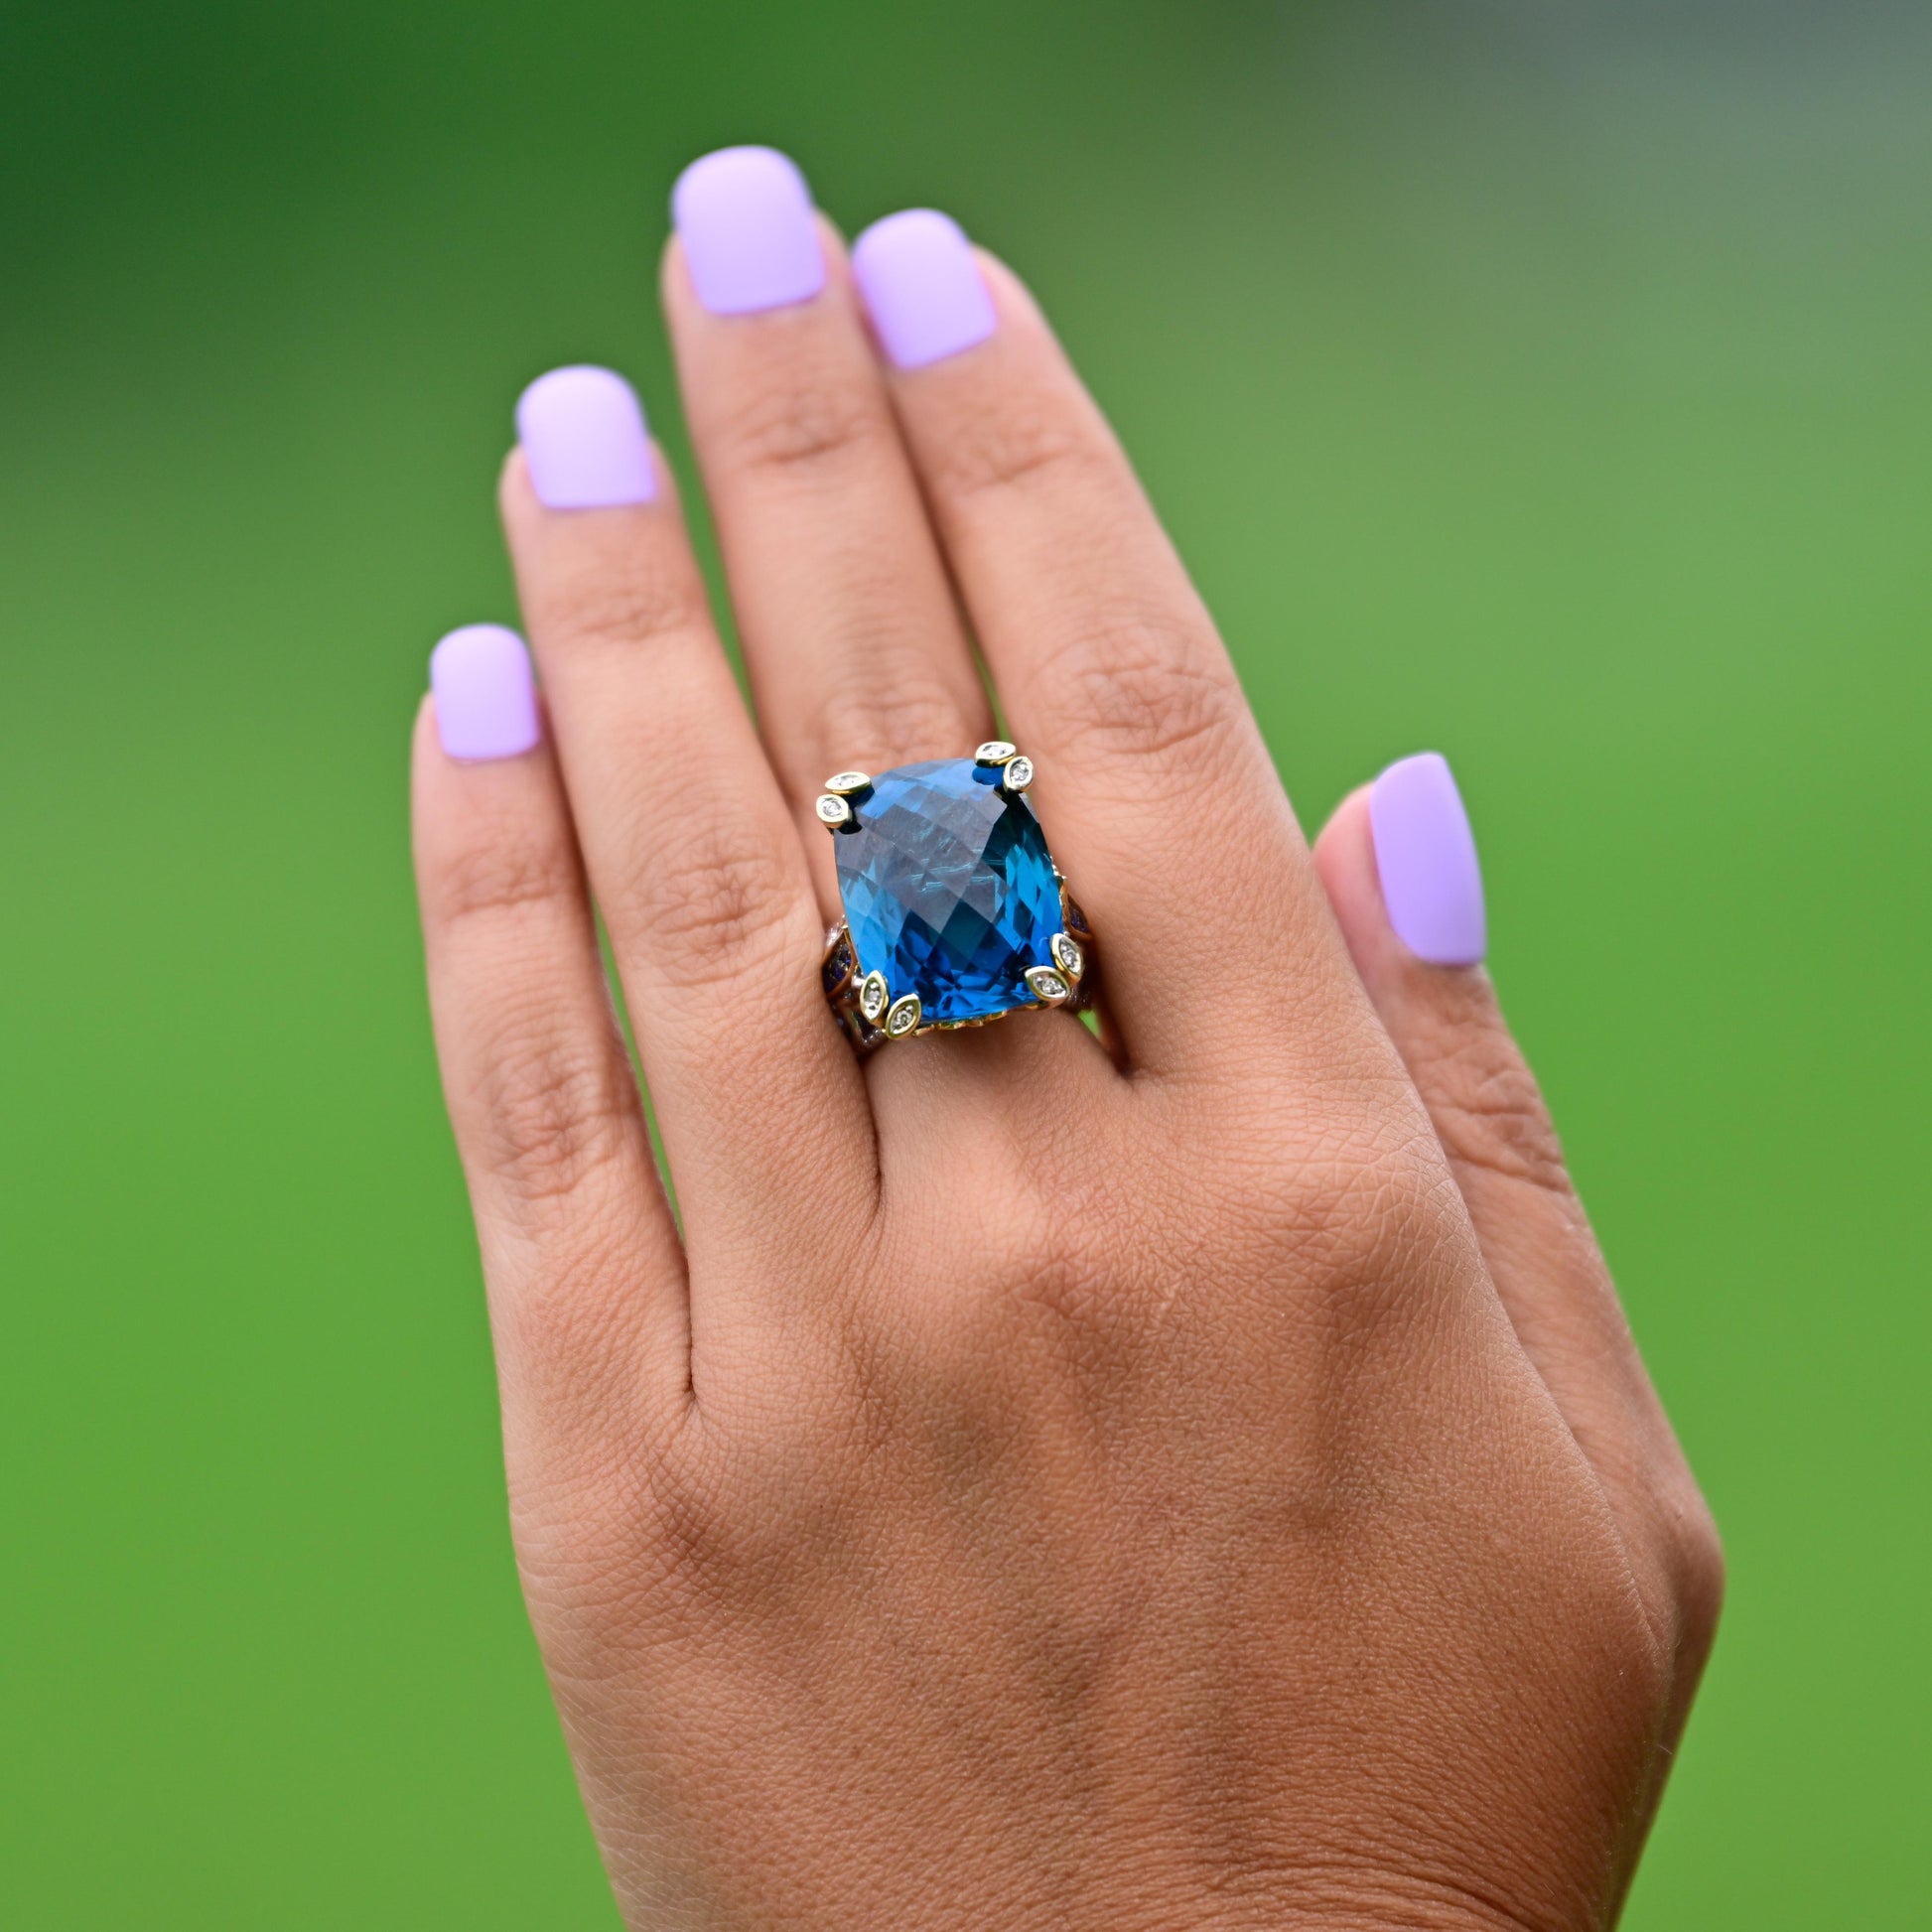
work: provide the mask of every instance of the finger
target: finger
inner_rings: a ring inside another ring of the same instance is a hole
[[[895,405],[1015,738],[1039,763],[1035,798],[1055,849],[1101,940],[1112,1002],[1130,1053],[1142,1065],[1181,1060],[1205,1048],[1252,1057],[1258,1010],[1271,1016],[1270,1043],[1283,1040],[1284,996],[1356,1013],[1355,999],[1333,1000],[1345,969],[1298,829],[1217,632],[1100,414],[1017,280],[927,213],[891,216],[855,243],[854,263],[890,372]],[[1333,1050],[1345,1022],[1302,1030],[1296,1044],[1320,1055]]]
[[[1716,1616],[1716,1547],[1710,1519],[1642,1361],[1567,1168],[1543,1098],[1479,966],[1486,939],[1481,880],[1468,821],[1449,767],[1439,756],[1405,759],[1342,804],[1316,843],[1316,865],[1370,997],[1410,1070],[1455,1173],[1492,1278],[1519,1338],[1603,1485],[1654,1603],[1682,1620],[1700,1654]]]
[[[685,172],[673,196],[678,237],[666,254],[663,291],[688,422],[724,557],[739,635],[765,743],[799,819],[807,825],[827,775],[853,767],[875,772],[917,759],[965,757],[993,732],[989,706],[857,306],[844,252],[833,229],[814,215],[807,187],[791,161],[765,148],[734,148],[704,157]],[[831,879],[823,836],[808,841]]]
[[[655,1170],[634,1082],[603,975],[587,892],[555,763],[544,744],[527,652],[512,631],[474,625],[445,637],[432,658],[433,697],[418,719],[413,758],[414,839],[433,1017],[447,1100],[479,1229],[510,1424],[531,1410],[594,1430],[650,1384],[662,1400],[686,1382],[683,1260]]]
[[[634,395],[609,371],[565,370],[538,380],[518,405],[522,449],[509,460],[500,496],[509,545],[591,886],[606,922],[684,1222],[694,1282],[711,1252],[817,1255],[830,1217],[868,1196],[874,1168],[864,1085],[823,1001],[818,967],[824,936],[799,840],[719,644],[666,472],[648,444]],[[696,1296],[692,1313],[694,1346],[703,1351],[707,1322],[726,1316]],[[779,1270],[738,1268],[739,1276],[780,1285]],[[828,1144],[854,1151],[848,1159],[825,1159]]]

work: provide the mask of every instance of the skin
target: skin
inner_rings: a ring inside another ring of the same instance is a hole
[[[1615,1920],[1713,1634],[1722,1569],[1712,1522],[1639,1360],[1537,1090],[1480,970],[1432,968],[1405,951],[1384,916],[1362,792],[1308,847],[1211,622],[1102,419],[1014,276],[987,259],[1001,324],[991,342],[911,374],[883,365],[828,228],[833,284],[817,302],[744,319],[707,316],[672,245],[663,284],[688,418],[721,541],[759,724],[740,701],[666,477],[652,505],[551,513],[511,455],[501,505],[547,708],[546,745],[520,759],[462,766],[442,754],[427,707],[415,739],[415,833],[438,1048],[481,1239],[500,1379],[514,1538],[531,1614],[608,1868],[632,1928],[1600,1928]],[[1019,743],[1037,760],[1036,809],[1100,935],[1110,1049],[1066,1015],[1030,1015],[854,1058],[824,1009],[816,970],[836,888],[811,803],[828,771],[965,755],[994,729],[967,622]],[[605,919],[683,1220],[667,1207],[600,961],[592,901]]]

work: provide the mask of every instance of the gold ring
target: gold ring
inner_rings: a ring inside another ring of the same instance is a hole
[[[831,1009],[861,1051],[929,1032],[978,1026],[1016,1011],[1083,1007],[1092,995],[1093,931],[1054,863],[1029,793],[1036,767],[1010,743],[982,744],[971,758],[907,764],[873,776],[857,768],[833,775],[815,805],[816,815],[834,839],[843,917],[829,934],[821,975]]]

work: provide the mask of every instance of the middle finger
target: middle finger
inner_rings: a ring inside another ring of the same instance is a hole
[[[859,309],[842,246],[815,212],[798,169],[771,149],[736,148],[703,157],[682,176],[673,199],[678,239],[667,257],[663,288],[685,408],[724,556],[739,633],[766,746],[828,886],[831,868],[810,808],[829,773],[854,766],[875,772],[917,758],[962,758],[993,731],[990,709]]]

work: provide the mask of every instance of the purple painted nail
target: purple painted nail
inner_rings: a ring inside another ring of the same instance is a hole
[[[540,741],[539,713],[529,653],[515,631],[494,624],[475,624],[452,631],[437,644],[430,657],[430,677],[438,735],[447,755],[462,761],[483,761],[513,757],[531,751]]]
[[[854,276],[885,352],[896,366],[909,370],[946,358],[988,339],[995,331],[996,317],[991,297],[964,231],[949,216],[931,209],[912,209],[888,216],[865,231],[853,247]]]
[[[537,496],[550,509],[583,509],[649,502],[657,488],[647,429],[639,401],[628,383],[612,371],[590,365],[554,369],[532,382],[520,397],[516,409],[517,432]]]
[[[1421,959],[1438,966],[1470,966],[1483,960],[1486,942],[1484,897],[1477,854],[1468,819],[1449,766],[1441,755],[1427,752],[1395,762],[1377,778],[1370,793],[1370,822],[1383,898],[1393,929]]]
[[[787,157],[769,148],[747,146],[719,150],[689,165],[676,184],[672,200],[673,217],[700,301],[714,315],[744,315],[811,300],[825,288],[826,272],[809,190],[801,173]]]

